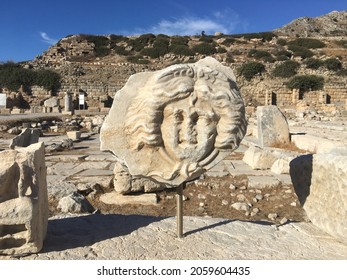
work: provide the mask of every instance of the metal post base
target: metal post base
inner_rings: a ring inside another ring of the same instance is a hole
[[[182,184],[177,187],[177,192],[176,196],[177,200],[177,236],[178,238],[182,238],[184,237],[183,230],[183,184]]]

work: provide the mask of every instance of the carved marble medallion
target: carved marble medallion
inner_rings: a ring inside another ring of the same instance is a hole
[[[101,149],[110,151],[117,157],[118,161],[127,167],[131,175],[149,177],[159,182],[174,186],[196,178],[216,164],[238,147],[246,131],[246,122],[243,101],[235,82],[235,78],[231,69],[222,65],[213,58],[208,57],[193,64],[184,64],[174,65],[159,71],[140,73],[131,76],[125,86],[116,93],[112,107],[101,129]]]

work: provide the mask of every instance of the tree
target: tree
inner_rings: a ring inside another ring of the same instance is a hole
[[[288,88],[293,89],[298,89],[302,91],[317,90],[319,90],[323,88],[324,84],[324,78],[320,76],[312,75],[299,75],[294,77],[287,83]]]
[[[239,72],[242,76],[246,78],[246,80],[250,80],[256,75],[258,75],[265,71],[265,66],[261,63],[252,61],[244,64],[239,68]]]

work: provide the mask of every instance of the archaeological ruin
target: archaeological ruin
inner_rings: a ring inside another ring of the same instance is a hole
[[[176,36],[146,34],[135,36],[106,35],[102,36],[84,34],[67,36],[31,61],[20,63],[0,63],[0,70],[10,69],[32,77],[33,83],[12,84],[5,79],[0,79],[0,260],[19,259],[268,259],[347,259],[347,121],[347,52],[345,34],[334,25],[335,33],[321,34],[303,32],[291,24],[278,30],[253,34]],[[347,21],[346,12],[334,12],[311,22],[342,24]],[[173,233],[177,207],[185,224],[185,239]],[[48,84],[39,79],[38,73],[47,78]]]

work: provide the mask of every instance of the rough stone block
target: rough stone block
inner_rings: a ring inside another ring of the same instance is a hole
[[[75,141],[80,140],[81,135],[81,131],[68,131],[67,133],[67,137],[72,140]]]
[[[20,134],[12,139],[9,146],[10,149],[14,149],[16,146],[19,147],[26,147],[30,145],[38,142],[41,132],[41,130],[39,129],[25,128]]]
[[[307,215],[311,222],[329,234],[342,240],[347,241],[347,186],[347,155],[327,154],[317,154],[313,155],[307,155],[301,156],[290,162],[290,173],[294,187],[300,202],[305,210]]]
[[[17,255],[31,253],[35,253],[41,250],[47,229],[48,217],[48,204],[44,145],[42,141],[25,148],[19,148],[15,150],[0,151],[0,254],[8,254]]]
[[[249,165],[252,169],[262,169],[260,170],[270,169],[273,164],[277,159],[270,151],[267,151],[255,146],[250,146],[248,150],[244,153],[243,161]]]
[[[276,160],[271,167],[271,171],[276,174],[289,174],[289,169],[290,171],[289,165],[292,158],[280,158]]]
[[[49,108],[58,107],[59,105],[59,100],[55,97],[51,97],[53,98],[50,98],[44,101],[44,106]]]
[[[157,195],[153,193],[151,194],[130,195],[124,195],[114,192],[113,192],[101,195],[100,200],[106,204],[120,205],[129,204],[134,204],[139,205],[137,204],[144,205],[156,205],[157,203]]]
[[[268,106],[257,106],[257,118],[258,136],[259,142],[261,147],[267,146],[271,146],[278,143],[289,143],[289,129],[287,121],[285,117],[278,107],[274,105]]]

